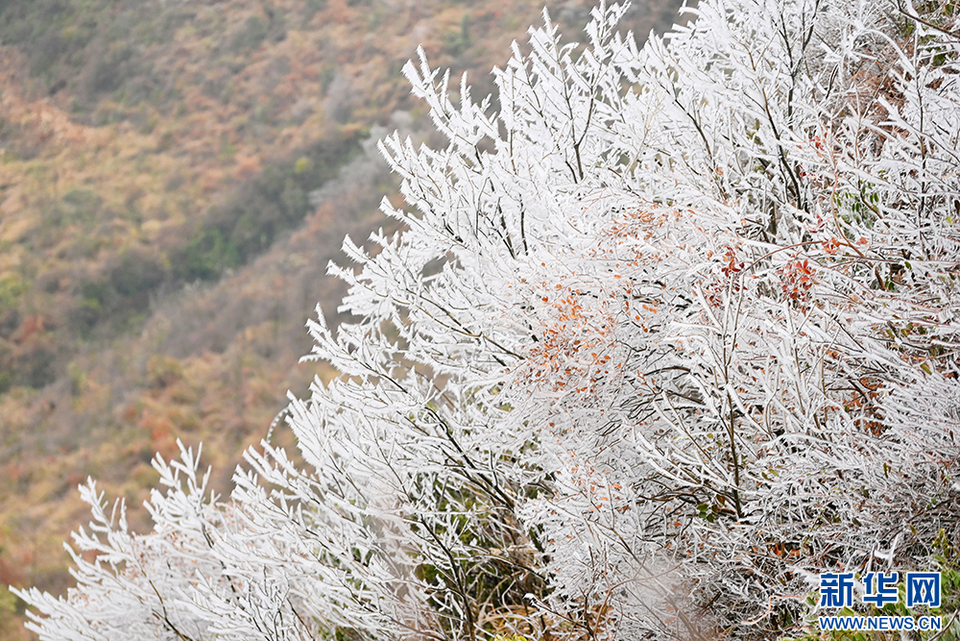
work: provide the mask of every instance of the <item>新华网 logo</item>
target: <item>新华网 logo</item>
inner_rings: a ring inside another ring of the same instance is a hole
[[[937,609],[941,604],[941,572],[907,572],[905,580],[906,607],[911,608],[922,605]],[[820,574],[820,607],[837,608],[852,607],[854,599],[855,576],[853,572],[840,572]],[[881,608],[885,605],[899,602],[899,573],[869,572],[863,578],[862,602]]]
[[[881,609],[886,605],[898,603],[901,597],[899,572],[868,572],[862,578],[862,590],[855,590],[858,583],[853,572],[837,572],[820,574],[820,608],[853,608],[855,593],[859,594],[862,603]],[[895,616],[891,615],[867,616],[845,614],[841,616],[822,615],[818,617],[821,630],[872,631],[940,630],[942,625],[941,616]],[[905,606],[909,609],[919,606],[938,609],[941,604],[941,572],[906,572],[905,576],[904,595]]]

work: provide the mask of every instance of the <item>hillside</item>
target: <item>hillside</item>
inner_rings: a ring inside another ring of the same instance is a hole
[[[221,473],[216,486],[223,491],[241,450],[265,437],[289,390],[301,395],[319,370],[297,361],[311,347],[302,326],[317,302],[337,299],[324,270],[347,232],[359,240],[382,221],[376,207],[381,195],[396,190],[373,146],[374,138],[397,127],[416,137],[428,129],[425,109],[411,98],[399,69],[421,43],[432,63],[470,72],[474,87],[490,86],[486,69],[507,59],[510,44],[538,14],[540,2],[400,2],[396,0],[159,1],[41,0],[0,5],[0,464],[0,584],[33,585],[59,593],[71,583],[60,542],[87,519],[74,488],[89,475],[99,479],[103,490],[138,507],[156,476],[148,463],[156,450],[170,457],[178,439],[204,445],[204,459]],[[674,21],[676,3],[633,8],[629,22],[639,34]],[[23,638],[21,605],[0,587],[0,637]],[[570,35],[583,23],[591,2],[549,2],[551,14]],[[147,515],[133,509],[142,525]]]

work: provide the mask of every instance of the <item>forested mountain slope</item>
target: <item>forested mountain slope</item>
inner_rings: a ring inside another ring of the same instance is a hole
[[[227,474],[245,446],[260,440],[284,403],[284,388],[302,393],[316,369],[296,362],[311,346],[302,326],[316,301],[334,300],[333,284],[323,275],[345,232],[361,238],[378,222],[378,196],[394,189],[370,144],[371,135],[398,128],[414,135],[427,130],[425,109],[411,99],[399,69],[421,43],[433,63],[470,71],[474,87],[489,87],[489,66],[505,61],[512,40],[537,19],[541,2],[402,2],[391,0],[162,1],[44,0],[0,3],[0,584],[35,585],[57,592],[70,583],[60,541],[86,517],[74,489],[90,474],[110,493],[137,507],[156,477],[148,462],[156,450],[171,456],[177,439],[205,443],[205,459]],[[641,34],[675,20],[677,3],[647,3],[632,10],[626,22]],[[590,2],[548,2],[552,16],[572,35],[585,21]],[[0,587],[0,635],[11,640],[23,635],[17,599]]]

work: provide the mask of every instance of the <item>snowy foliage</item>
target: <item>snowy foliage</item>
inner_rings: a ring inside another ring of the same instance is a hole
[[[796,623],[817,573],[842,568],[860,571],[930,567],[934,538],[959,536],[960,373],[960,25],[942,5],[859,0],[703,0],[689,23],[642,47],[615,30],[622,7],[602,5],[593,12],[585,46],[564,44],[549,19],[496,75],[500,111],[473,101],[466,81],[452,98],[447,78],[421,61],[403,70],[449,144],[442,149],[418,148],[394,135],[382,141],[382,151],[402,180],[409,211],[382,205],[404,230],[343,247],[355,265],[330,268],[351,287],[340,308],[357,320],[330,330],[322,317],[310,324],[315,358],[331,363],[342,374],[290,403],[287,420],[300,442],[297,464],[267,443],[248,454],[229,502],[207,496],[191,451],[179,463],[156,462],[167,490],[152,497],[153,533],[130,534],[120,514],[108,517],[92,484],[84,494],[95,510],[92,531],[76,536],[77,588],[62,600],[32,590],[20,594],[43,614],[35,624],[43,639],[486,639],[517,634],[531,639],[772,638]]]

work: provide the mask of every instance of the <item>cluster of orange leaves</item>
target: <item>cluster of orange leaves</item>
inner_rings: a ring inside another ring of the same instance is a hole
[[[607,236],[613,239],[635,239],[642,238],[645,242],[653,240],[655,230],[661,227],[672,218],[675,219],[679,217],[679,213],[675,211],[659,211],[655,204],[648,208],[640,209],[630,209],[623,212],[621,218],[615,221],[608,230]]]
[[[603,375],[608,374],[612,357],[604,352],[615,325],[614,313],[606,301],[586,310],[582,302],[584,296],[580,289],[568,288],[558,283],[555,287],[556,293],[553,297],[545,293],[540,298],[541,302],[549,304],[553,316],[539,333],[539,340],[529,350],[527,356],[527,380],[538,386],[544,386],[554,392],[573,390],[579,393],[590,393]]]
[[[809,298],[810,291],[815,281],[815,276],[812,268],[807,259],[802,260],[798,258],[788,262],[782,269],[781,286],[783,292],[786,297],[801,304],[805,304]]]
[[[591,256],[601,262],[631,254],[633,259],[613,266],[618,272],[613,274],[613,279],[621,283],[614,287],[604,287],[598,284],[595,291],[584,292],[580,287],[558,283],[551,286],[542,281],[538,302],[550,306],[550,316],[538,333],[538,340],[527,352],[525,382],[554,392],[573,391],[583,394],[593,393],[600,382],[621,370],[624,364],[616,361],[609,352],[613,341],[612,335],[625,305],[627,313],[638,321],[642,320],[641,315],[630,309],[631,286],[619,271],[622,266],[635,267],[640,263],[656,260],[656,256],[647,256],[643,246],[623,247],[631,241],[641,240],[648,243],[654,239],[655,231],[680,214],[672,210],[658,211],[656,207],[627,209],[610,225],[603,237],[614,246],[598,248]],[[656,312],[655,307],[642,305],[648,313]]]
[[[731,278],[744,269],[746,263],[737,260],[738,256],[735,247],[728,247],[724,255],[724,259],[725,265],[721,270],[726,277]]]

